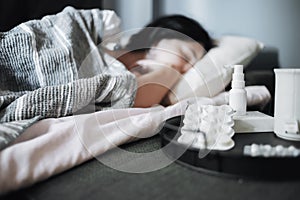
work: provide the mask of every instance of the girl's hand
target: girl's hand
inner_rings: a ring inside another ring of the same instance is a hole
[[[138,76],[137,79],[138,86],[134,107],[149,107],[160,103],[165,95],[169,92],[172,87],[180,80],[181,74],[179,71],[169,65],[164,64],[151,60],[140,60],[139,65],[147,69],[148,73]]]

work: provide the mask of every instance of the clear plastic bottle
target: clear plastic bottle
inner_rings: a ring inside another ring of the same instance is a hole
[[[232,78],[232,88],[229,92],[229,104],[234,111],[235,111],[235,115],[244,115],[246,114],[247,102],[247,94],[245,89],[245,85],[243,69],[243,65],[234,65],[234,72]]]

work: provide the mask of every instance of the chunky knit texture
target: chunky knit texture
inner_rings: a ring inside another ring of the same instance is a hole
[[[42,118],[59,117],[88,112],[114,108],[131,107],[135,98],[136,81],[133,75],[127,71],[123,65],[103,53],[97,46],[101,41],[103,30],[103,11],[97,9],[87,10],[77,10],[71,7],[67,7],[61,12],[55,15],[50,15],[38,20],[34,20],[21,24],[8,32],[0,33],[0,146],[0,150],[6,146],[22,133],[24,129]],[[103,62],[106,58],[111,61]]]

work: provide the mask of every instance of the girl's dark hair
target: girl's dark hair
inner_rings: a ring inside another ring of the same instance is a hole
[[[133,35],[130,39],[125,49],[136,51],[142,50],[146,50],[157,43],[163,39],[178,39],[187,40],[191,39],[203,45],[204,49],[208,52],[213,46],[214,48],[213,42],[207,31],[196,21],[190,18],[180,15],[172,15],[159,18],[150,23],[143,29],[139,32]],[[159,27],[163,29],[157,29],[156,27]]]

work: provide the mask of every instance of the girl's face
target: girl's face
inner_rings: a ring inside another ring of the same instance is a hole
[[[150,59],[158,62],[161,63],[169,65],[177,69],[181,72],[183,73],[185,72],[193,66],[198,60],[202,58],[205,53],[205,50],[202,45],[197,42],[193,41],[187,41],[176,39],[163,39],[150,49],[150,50],[146,56],[146,59]]]

